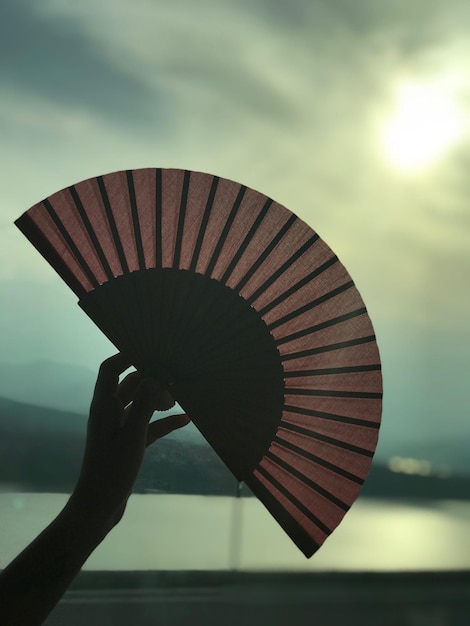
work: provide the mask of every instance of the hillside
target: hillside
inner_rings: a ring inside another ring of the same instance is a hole
[[[81,415],[24,404],[0,398],[0,481],[6,489],[30,491],[68,492],[73,489],[79,472],[85,438],[86,418]],[[171,436],[159,441],[148,450],[135,487],[135,492],[146,493],[164,492],[171,493],[217,495],[234,495],[236,491],[236,480],[209,446],[200,439],[199,443],[179,437]],[[468,499],[470,495],[470,479],[466,477],[446,477],[408,475],[392,472],[382,465],[374,464],[362,492],[362,496],[382,498],[437,499]]]
[[[43,360],[34,362],[13,364],[0,361],[0,398],[6,398],[30,406],[45,407],[45,411],[39,418],[41,422],[50,412],[49,407],[60,410],[62,414],[57,416],[59,423],[64,424],[69,420],[69,416],[78,414],[85,415],[88,411],[97,373],[86,367]],[[434,431],[418,429],[414,434],[398,429],[399,419],[394,426],[389,418],[379,441],[375,462],[386,465],[390,456],[406,457],[427,460],[435,467],[449,467],[454,473],[470,475],[470,456],[468,452],[468,430],[458,429],[455,425],[438,438]],[[174,438],[193,444],[201,443],[201,436],[193,424],[177,432]],[[82,416],[81,421],[84,429],[85,420]],[[76,419],[72,418],[71,423],[77,423]]]
[[[40,491],[67,492],[74,486],[80,467],[86,430],[86,420],[83,416],[58,410],[29,405],[0,398],[0,481],[4,486],[27,491]]]

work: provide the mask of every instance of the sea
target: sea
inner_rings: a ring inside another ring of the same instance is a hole
[[[374,571],[381,572],[470,570],[470,501],[444,501],[412,502],[359,498],[339,526],[312,558],[306,559],[277,524],[259,501],[253,498],[158,494],[131,495],[123,520],[111,532],[85,563],[84,570],[230,570],[253,571]],[[66,503],[68,496],[63,494],[1,492],[0,497],[0,569],[4,567],[50,522]]]

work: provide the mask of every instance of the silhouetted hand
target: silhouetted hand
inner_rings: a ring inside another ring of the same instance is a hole
[[[123,355],[117,354],[104,362],[101,366],[90,411],[84,460],[77,485],[66,506],[51,523],[0,575],[0,624],[7,626],[39,626],[57,603],[87,558],[109,531],[121,518],[142,462],[146,447],[153,441],[190,422],[185,415],[175,415],[150,423],[153,411],[171,408],[175,400],[155,381],[145,380],[136,372],[130,374],[119,384],[119,375],[131,365]]]
[[[187,424],[189,420],[186,415],[174,415],[149,423],[155,410],[166,410],[174,406],[174,400],[168,392],[162,389],[158,382],[143,378],[138,372],[131,373],[119,384],[119,375],[131,365],[121,353],[107,360],[101,365],[91,406],[84,459],[78,484],[71,498],[70,505],[91,516],[107,531],[121,518],[143,459],[145,448],[159,438]]]

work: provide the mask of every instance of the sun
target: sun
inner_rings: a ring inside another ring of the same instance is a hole
[[[460,140],[464,132],[465,118],[452,86],[443,81],[425,83],[411,82],[402,85],[398,90],[395,109],[392,115],[383,126],[382,141],[386,156],[392,165],[403,171],[418,171],[434,163]]]

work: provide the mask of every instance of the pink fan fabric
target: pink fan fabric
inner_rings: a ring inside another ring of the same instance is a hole
[[[287,209],[262,194],[232,181],[207,174],[173,169],[142,169],[118,172],[93,178],[55,193],[26,212],[16,224],[80,299],[81,306],[118,347],[132,349],[129,331],[119,330],[126,322],[114,316],[115,304],[105,311],[103,301],[119,295],[94,296],[120,288],[137,290],[144,307],[150,307],[147,290],[154,291],[151,311],[145,314],[150,321],[161,315],[159,330],[149,330],[156,342],[163,341],[166,323],[175,337],[188,330],[188,347],[195,335],[206,332],[208,343],[194,343],[195,372],[205,345],[215,360],[201,365],[201,373],[181,375],[181,403],[230,469],[251,488],[306,556],[313,554],[340,522],[356,498],[367,475],[377,443],[382,408],[382,383],[380,359],[373,327],[361,297],[344,266],[316,232]],[[195,392],[196,385],[211,390],[227,418],[222,429],[220,414],[212,414]],[[219,334],[210,344],[211,328],[200,328],[206,318],[216,327],[220,318],[210,310],[228,303]],[[232,378],[238,381],[234,389],[218,371],[228,361]],[[239,413],[223,401],[237,395],[252,396],[241,400]],[[173,303],[165,314],[158,307],[166,298]],[[194,327],[197,307],[202,307],[201,323]],[[250,443],[254,452],[238,465]],[[267,360],[250,344],[259,341]],[[181,348],[176,339],[165,350]],[[234,328],[241,335],[238,345],[233,339]],[[235,352],[233,359],[223,351]],[[150,354],[141,363],[149,363]]]

